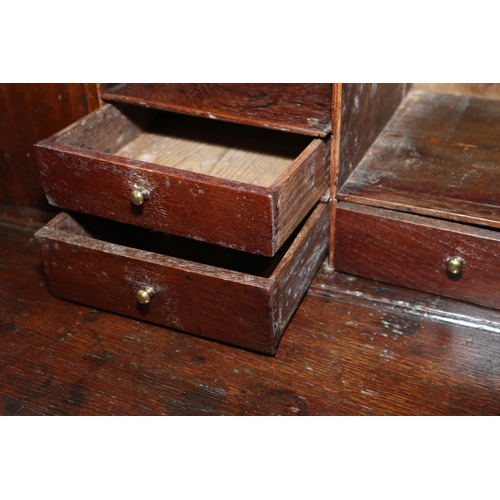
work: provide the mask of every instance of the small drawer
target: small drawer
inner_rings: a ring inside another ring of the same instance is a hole
[[[132,106],[107,104],[61,132],[35,145],[43,186],[50,204],[68,209],[252,253],[273,256],[329,187],[330,140],[310,137]]]
[[[369,206],[340,202],[336,211],[335,242],[335,268],[339,271],[393,284],[441,295],[499,309],[500,305],[500,231],[492,230]]]
[[[52,293],[61,298],[145,320],[264,353],[273,354],[286,327],[326,254],[328,234],[328,204],[320,203],[295,231],[274,257],[263,257],[163,233],[152,231],[86,215],[61,213],[34,235],[41,251],[45,270]]]

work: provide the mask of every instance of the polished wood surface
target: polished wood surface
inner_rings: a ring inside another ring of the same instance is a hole
[[[38,141],[54,133],[98,107],[96,84],[0,84],[0,200],[8,201],[32,207],[47,208],[48,204],[40,182],[39,175],[33,152],[33,144]]]
[[[500,104],[498,100],[448,94],[431,93],[413,89],[338,194],[339,200],[354,202],[491,227],[500,227],[500,181],[499,170],[500,126]]]
[[[262,127],[315,136],[325,136],[331,131],[331,118],[332,84],[247,84],[243,83],[215,84],[157,84],[106,84],[101,87],[102,97],[106,101],[122,102],[182,113]]]
[[[213,122],[207,119],[157,112],[164,123],[173,123],[171,147],[175,140],[191,141],[198,153],[210,143],[213,149],[229,151],[232,178],[222,178],[195,171],[157,164],[140,157],[128,158],[117,155],[146,128],[152,110],[135,108],[122,111],[111,105],[106,105],[55,136],[37,143],[35,149],[46,194],[51,204],[64,208],[191,238],[252,253],[273,256],[329,187],[330,139],[318,139],[240,125]],[[286,167],[268,182],[260,176],[260,185],[251,183],[246,171],[257,158],[273,167],[279,157],[287,156]],[[147,190],[150,197],[139,210],[130,203],[129,194],[137,186]]]
[[[34,235],[40,247],[45,271],[52,292],[55,296],[175,328],[268,354],[273,354],[284,330],[317,271],[327,251],[328,217],[328,206],[320,202],[305,223],[274,258],[262,257],[146,230],[87,216],[60,214]],[[150,287],[154,293],[148,304],[139,304],[136,298],[136,292]]]
[[[497,231],[426,217],[340,201],[336,213],[335,269],[344,272],[437,294],[500,309],[500,235]],[[454,274],[447,269],[448,260],[456,256],[463,261],[462,270]]]
[[[34,226],[51,218],[53,214],[32,216],[2,207],[7,216],[0,225],[0,331],[2,342],[0,353],[0,413],[6,415],[412,415],[500,415],[500,312],[465,303],[334,272],[323,266],[290,323],[273,358],[170,329],[55,298],[50,294],[34,239]]]

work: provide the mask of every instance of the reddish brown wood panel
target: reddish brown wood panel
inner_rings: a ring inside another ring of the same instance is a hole
[[[337,212],[335,268],[340,271],[390,283],[463,300],[490,307],[500,308],[500,234],[497,232],[419,216],[355,204],[339,203]],[[456,255],[464,260],[463,273],[451,276],[446,269],[446,261]]]
[[[412,91],[338,195],[341,200],[352,201],[482,225],[500,227],[500,178],[498,174],[500,165],[500,102],[478,98]]]
[[[465,95],[495,99],[500,99],[500,83],[416,83],[412,85],[414,89],[435,92],[441,92]]]
[[[316,139],[304,150],[291,167],[273,186],[276,190],[273,198],[276,221],[275,230],[277,234],[275,248],[278,249],[297,225],[323,196],[329,185],[330,151],[330,138],[326,139]]]
[[[91,84],[0,84],[0,113],[2,117],[0,121],[0,200],[35,207],[48,207],[47,202],[40,182],[38,170],[33,153],[33,144],[59,130],[93,110],[97,103],[95,97],[95,85]]]
[[[168,246],[168,240],[159,235],[160,244],[148,251],[118,244],[113,239],[103,240],[91,237],[87,227],[96,227],[100,234],[104,231],[97,226],[106,224],[110,229],[105,231],[110,239],[112,233],[118,233],[118,238],[142,243],[148,237],[147,231],[136,230],[137,235],[127,236],[120,235],[127,227],[114,228],[113,224],[94,219],[80,226],[68,215],[60,214],[53,221],[36,233],[51,289],[56,296],[182,330],[269,354],[274,354],[278,343],[291,317],[324,257],[327,243],[327,205],[319,204],[296,238],[278,266],[269,276],[255,276],[215,266],[221,258],[217,248],[202,247],[201,252],[216,253],[207,263],[187,259],[195,253],[191,249],[197,242],[184,241],[185,249],[178,255],[152,253]],[[148,305],[138,304],[135,293],[149,286],[155,291]],[[248,260],[247,254],[235,255],[225,252],[226,261],[231,259]],[[268,259],[270,266],[276,266],[276,259]],[[224,262],[225,266],[232,266],[230,262]],[[208,255],[201,255],[205,262]],[[261,266],[266,264],[262,258]]]
[[[315,136],[325,136],[331,131],[331,116],[332,84],[166,84],[109,84],[102,89],[102,98],[107,101],[122,102],[200,116]]]
[[[357,83],[343,83],[342,88],[340,130],[340,144],[337,186],[342,186],[358,164],[366,152],[385,126],[403,99],[405,90],[405,84]]]
[[[334,272],[323,266],[294,316],[273,358],[171,329],[54,298],[48,290],[32,231],[8,223],[0,225],[0,334],[2,341],[0,353],[0,415],[11,415],[500,415],[500,312],[449,299]]]
[[[257,130],[253,135],[249,127],[230,125],[230,127],[243,127],[247,141],[260,155],[271,149],[279,151],[291,143],[298,156],[291,159],[288,170],[271,186],[265,187],[114,155],[118,148],[139,132],[140,128],[108,104],[52,138],[38,142],[35,148],[47,197],[51,204],[64,208],[200,240],[257,254],[272,256],[328,188],[329,150],[326,140],[305,138],[273,131]],[[137,185],[149,192],[149,198],[140,209],[131,204],[129,194]],[[202,120],[206,131],[207,120]],[[303,144],[305,148],[302,152],[299,147]]]

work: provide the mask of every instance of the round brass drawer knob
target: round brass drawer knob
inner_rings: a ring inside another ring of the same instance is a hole
[[[151,287],[147,286],[142,289],[137,290],[136,293],[136,298],[140,304],[148,304],[154,294],[154,290]]]
[[[457,275],[461,273],[463,269],[464,261],[461,257],[455,256],[447,259],[446,266],[447,271],[451,274],[453,275]]]
[[[134,205],[139,206],[143,205],[143,204],[149,197],[149,193],[150,192],[145,189],[141,188],[136,188],[138,189],[133,189],[130,194],[130,200]]]

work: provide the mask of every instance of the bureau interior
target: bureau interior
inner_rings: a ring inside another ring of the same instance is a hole
[[[95,240],[171,257],[264,278],[270,277],[290,247],[308,218],[307,216],[276,254],[272,257],[266,257],[206,243],[174,235],[146,229],[88,215],[77,213],[72,213],[66,217],[62,221],[55,229],[66,232],[72,235],[86,236]]]
[[[265,187],[273,185],[314,138],[296,134],[184,115],[135,106],[108,104],[67,129],[55,138],[55,142],[136,160]]]
[[[500,227],[500,100],[474,96],[444,93],[416,89],[411,91],[337,195],[340,200],[458,221],[464,223],[490,227]]]

